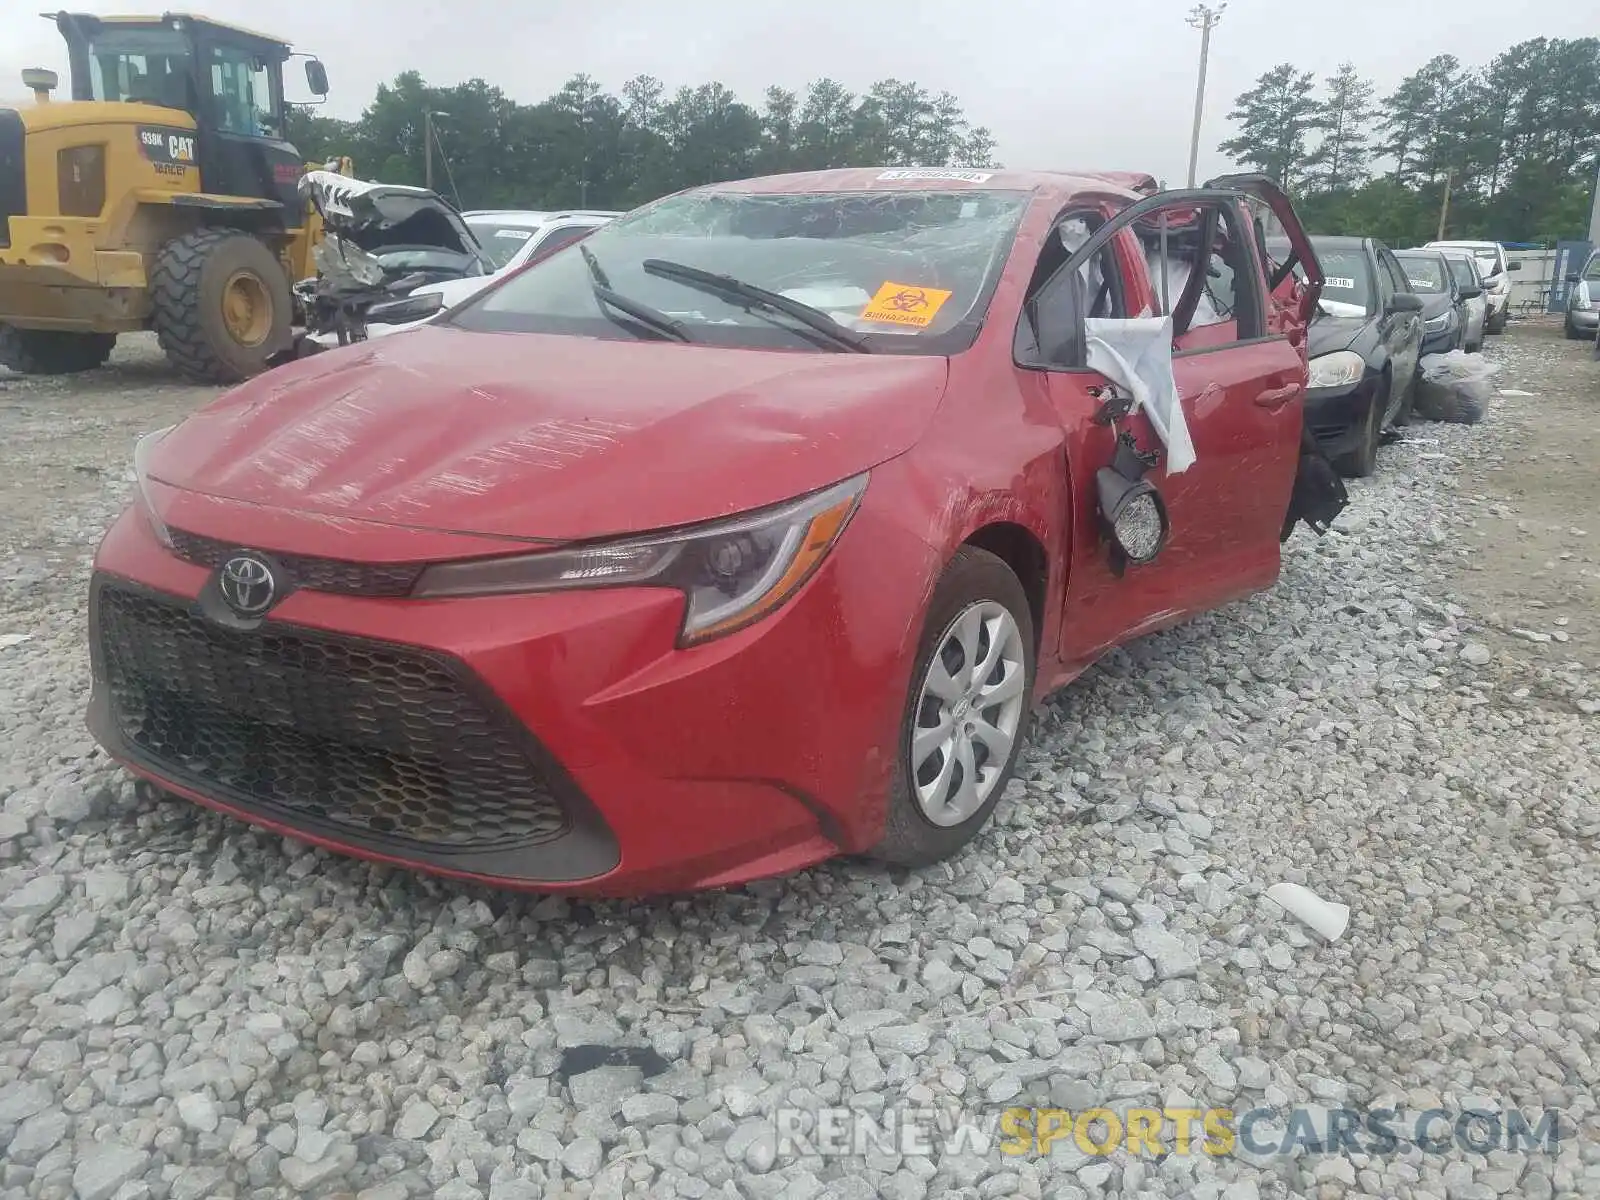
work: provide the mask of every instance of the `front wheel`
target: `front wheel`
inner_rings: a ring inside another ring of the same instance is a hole
[[[1020,580],[1001,559],[976,547],[964,546],[957,552],[936,587],[924,623],[900,731],[883,838],[869,853],[881,861],[916,867],[943,860],[968,843],[986,823],[1011,777],[1027,732],[1035,672],[1035,643],[1031,612]]]
[[[1354,448],[1337,457],[1334,461],[1335,469],[1345,477],[1366,478],[1375,472],[1379,445],[1382,433],[1382,406],[1377,395],[1372,398],[1361,431],[1360,441]]]
[[[159,342],[172,364],[192,382],[234,384],[267,369],[267,360],[289,344],[293,307],[286,273],[275,255],[262,240],[238,230],[204,229],[173,240],[163,247],[152,274],[153,323]]]

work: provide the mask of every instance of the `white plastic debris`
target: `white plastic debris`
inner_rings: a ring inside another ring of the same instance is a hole
[[[1323,899],[1303,886],[1295,883],[1284,882],[1272,885],[1267,891],[1267,896],[1327,941],[1336,941],[1347,928],[1350,914],[1349,906]]]
[[[1502,388],[1498,391],[1501,396],[1524,398],[1536,398],[1537,394],[1523,390]]]
[[[1431,419],[1455,423],[1475,424],[1484,417],[1493,388],[1491,380],[1501,367],[1479,354],[1468,354],[1458,349],[1444,354],[1432,354],[1421,358],[1415,408],[1420,414]]]
[[[31,640],[32,634],[0,634],[0,650],[8,649]]]

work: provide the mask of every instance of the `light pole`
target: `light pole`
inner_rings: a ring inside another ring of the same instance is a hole
[[[441,111],[425,110],[424,119],[425,161],[425,187],[429,190],[433,190],[433,153],[434,141],[433,118],[438,117],[450,117],[449,113]]]
[[[1600,248],[1600,172],[1597,172],[1594,197],[1592,204],[1588,235],[1590,243]],[[1597,349],[1597,355],[1600,355],[1600,349]]]
[[[1201,31],[1201,44],[1187,180],[1189,188],[1195,187],[1195,181],[1211,32],[1220,19],[1227,5],[1225,0],[1215,4],[1197,3],[1186,18],[1188,25]]]

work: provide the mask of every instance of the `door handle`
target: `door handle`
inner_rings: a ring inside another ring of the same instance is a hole
[[[1272,410],[1276,410],[1281,408],[1302,391],[1299,384],[1292,384],[1284,387],[1266,390],[1258,394],[1255,398],[1255,403],[1259,406]]]

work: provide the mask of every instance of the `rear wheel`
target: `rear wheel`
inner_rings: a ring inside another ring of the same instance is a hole
[[[959,550],[938,583],[926,617],[901,726],[883,839],[868,853],[877,860],[919,867],[947,858],[971,840],[985,824],[1009,782],[1027,732],[1035,670],[1034,628],[1022,584],[1002,559],[969,545]]]
[[[1569,313],[1564,322],[1564,331],[1565,337],[1569,340],[1583,340],[1587,335],[1576,327]]]
[[[1355,448],[1337,457],[1333,464],[1340,474],[1349,477],[1363,478],[1372,475],[1376,468],[1377,454],[1382,432],[1382,405],[1374,395],[1362,425],[1360,441]]]
[[[30,375],[60,375],[91,370],[104,365],[116,343],[117,335],[113,333],[78,332],[23,329],[0,323],[0,364],[20,373]]]
[[[162,347],[175,367],[191,380],[204,383],[235,383],[265,370],[269,356],[289,345],[293,306],[286,274],[271,250],[258,238],[236,230],[202,230],[171,241],[162,250],[152,275],[155,329]]]

